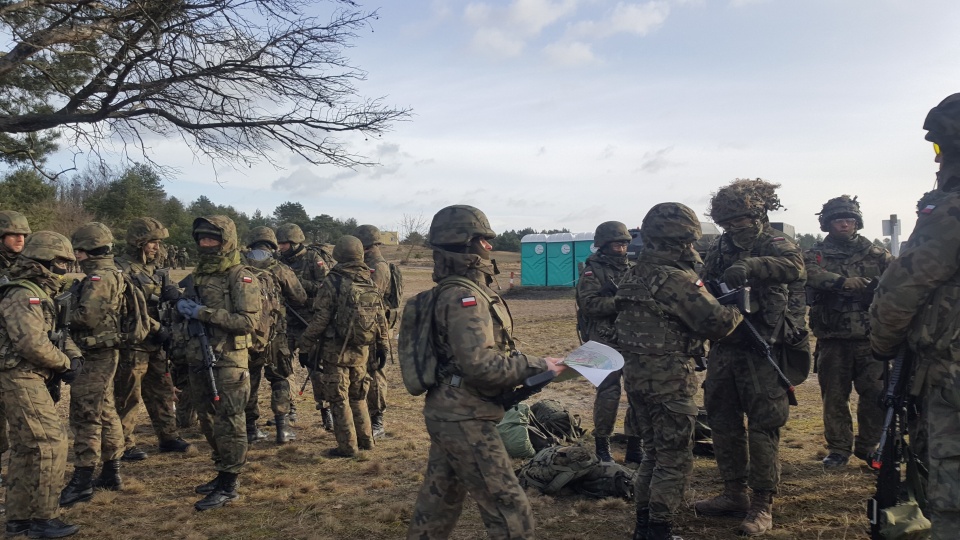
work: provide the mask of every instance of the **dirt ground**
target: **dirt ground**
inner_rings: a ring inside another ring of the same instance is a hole
[[[386,421],[387,439],[353,459],[324,458],[324,451],[336,445],[332,434],[323,431],[309,390],[297,397],[297,442],[281,447],[272,444],[273,428],[263,427],[272,439],[252,445],[245,470],[240,479],[241,500],[222,509],[198,514],[193,508],[195,486],[215,476],[208,448],[197,428],[182,433],[199,450],[189,455],[159,454],[145,411],[137,434],[142,448],[151,454],[148,460],[123,466],[124,489],[119,492],[98,492],[92,500],[65,511],[65,519],[83,526],[76,538],[198,539],[213,538],[396,539],[404,536],[424,470],[429,441],[421,417],[422,398],[410,397],[402,387],[398,364],[388,363],[387,372],[391,385]],[[850,539],[866,537],[865,503],[872,493],[874,475],[864,466],[852,464],[840,472],[826,472],[819,463],[824,455],[818,386],[814,375],[797,390],[799,402],[782,434],[782,483],[774,508],[775,528],[764,537],[774,539]],[[514,316],[519,347],[525,352],[538,355],[560,356],[576,347],[573,290],[509,289],[509,272],[520,270],[516,254],[500,254],[502,275],[497,278]],[[592,500],[575,495],[545,496],[529,491],[540,538],[569,539],[630,538],[635,513],[631,502],[616,499]],[[692,501],[716,493],[722,486],[713,459],[697,457],[686,506],[681,511],[676,532],[688,539],[716,540],[734,538],[738,520],[699,518],[692,510]],[[581,378],[549,386],[540,396],[561,399],[591,429],[593,387]],[[386,248],[388,259],[409,258],[404,270],[407,298],[431,285],[429,251]],[[486,537],[475,505],[469,497],[452,538],[469,539]],[[270,416],[268,390],[261,389],[261,421]],[[614,444],[614,456],[622,462],[624,447]],[[66,422],[67,400],[58,406]],[[306,373],[299,371],[296,390]],[[623,430],[620,416],[617,432]]]

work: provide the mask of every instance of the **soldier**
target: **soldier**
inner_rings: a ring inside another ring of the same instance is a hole
[[[120,491],[122,484],[119,473],[121,456],[124,450],[123,429],[114,404],[113,385],[119,359],[120,331],[120,314],[124,282],[120,271],[114,263],[112,231],[103,223],[93,222],[79,228],[71,238],[77,260],[86,276],[75,289],[77,296],[71,318],[71,336],[82,352],[85,360],[83,368],[70,387],[70,405],[69,424],[74,436],[74,470],[72,478],[60,494],[59,503],[61,508],[92,499],[94,487]],[[100,476],[94,480],[93,472],[102,455],[103,464]]]
[[[194,505],[200,511],[219,508],[238,498],[237,478],[245,462],[247,447],[244,410],[250,393],[248,349],[252,342],[252,333],[258,322],[261,293],[256,276],[241,263],[235,224],[229,217],[217,215],[197,218],[193,223],[193,234],[200,256],[193,274],[197,291],[197,299],[180,298],[175,306],[183,317],[200,321],[214,351],[218,351],[216,366],[209,370],[203,368],[204,354],[199,339],[189,339],[186,344],[190,371],[190,392],[198,411],[201,429],[212,450],[212,457],[218,474],[216,478],[197,487],[195,491],[206,496]],[[219,394],[219,400],[214,408],[213,383]]]
[[[459,517],[467,492],[476,500],[488,535],[493,538],[533,538],[534,522],[531,506],[513,471],[513,464],[504,447],[496,426],[505,412],[497,398],[530,377],[549,370],[559,374],[566,368],[555,358],[539,358],[515,351],[512,333],[513,321],[502,299],[489,287],[495,271],[490,259],[491,240],[496,236],[483,212],[471,206],[455,205],[440,210],[433,218],[429,233],[434,259],[433,279],[439,286],[433,315],[435,346],[442,359],[440,367],[441,383],[427,392],[424,408],[424,418],[431,442],[427,468],[407,534],[408,539],[448,538]],[[452,280],[459,278],[474,282],[470,287]]]
[[[308,296],[307,307],[312,306],[319,292],[321,285],[331,269],[318,252],[304,245],[305,236],[299,226],[293,223],[286,223],[278,227],[276,232],[280,254],[280,261],[290,267],[296,274]],[[333,431],[333,420],[330,409],[324,406],[324,401],[328,401],[323,394],[322,375],[314,364],[314,358],[318,352],[296,348],[306,327],[297,316],[290,316],[288,320],[288,338],[291,351],[297,350],[299,362],[302,366],[308,369],[317,409],[321,411],[321,416],[324,428],[328,431]],[[298,312],[305,321],[310,319],[309,309],[304,312]]]
[[[705,383],[705,405],[713,435],[714,449],[719,471],[725,486],[722,495],[695,503],[696,511],[704,515],[745,517],[740,526],[741,535],[760,535],[772,527],[772,501],[779,482],[779,430],[788,420],[788,394],[768,360],[755,350],[742,325],[732,335],[712,344]],[[790,286],[803,278],[803,258],[797,246],[771,228],[766,213],[781,206],[774,190],[779,186],[758,180],[738,180],[720,189],[710,200],[709,214],[725,232],[709,250],[703,269],[705,279],[722,282],[733,288],[750,284],[752,298],[758,305],[747,318],[767,342],[774,340],[774,358],[784,355],[783,344],[788,330],[803,330],[803,321],[787,311],[794,306]],[[753,491],[752,498],[747,495],[748,485]]]
[[[693,434],[698,408],[693,399],[697,391],[696,359],[703,355],[703,339],[720,339],[730,334],[743,318],[735,306],[722,306],[705,289],[693,268],[702,260],[692,245],[701,237],[700,223],[692,209],[678,203],[662,203],[653,207],[644,218],[640,233],[645,243],[636,265],[625,274],[615,298],[618,315],[615,324],[617,342],[625,357],[623,371],[629,399],[632,403],[646,450],[636,478],[637,522],[633,540],[679,540],[672,532],[672,521],[683,500],[685,488],[693,469]]]
[[[63,379],[70,382],[82,365],[81,353],[67,336],[63,352],[51,341],[50,334],[55,328],[55,307],[51,297],[60,291],[69,263],[74,260],[73,249],[68,239],[57,233],[42,230],[29,236],[19,257],[8,272],[12,282],[0,289],[0,391],[10,423],[11,453],[6,489],[7,519],[5,530],[7,537],[27,534],[32,538],[57,538],[75,534],[80,528],[58,520],[58,495],[63,483],[68,448],[65,430],[45,383],[57,373],[63,373]]]
[[[19,255],[22,251],[27,237],[31,232],[27,219],[19,212],[5,210],[0,212],[0,283],[9,280],[9,272]],[[8,430],[5,409],[0,399],[0,455],[9,450]],[[0,514],[4,509],[0,504]],[[0,477],[0,484],[2,484],[2,477]]]
[[[627,259],[627,248],[632,238],[625,224],[608,220],[597,227],[594,237],[594,246],[598,249],[586,259],[576,289],[576,297],[580,330],[582,339],[596,341],[616,348],[616,330],[614,324],[617,314],[614,298],[619,282],[632,265]],[[598,387],[593,409],[595,446],[598,457],[603,461],[614,462],[610,452],[610,439],[615,425],[620,403],[622,370],[610,374]],[[625,461],[639,464],[642,458],[641,440],[634,424],[635,415],[629,403],[625,418],[624,432],[629,437]]]
[[[381,352],[372,348],[368,363],[368,369],[371,379],[370,389],[367,396],[367,402],[374,438],[381,438],[385,436],[383,417],[386,406],[386,399],[387,383],[383,365],[378,359],[386,360],[388,351]],[[372,225],[360,225],[357,230],[357,237],[361,240],[364,250],[364,262],[370,269],[372,279],[377,288],[385,298],[392,285],[389,265],[382,255],[379,248],[382,243],[379,229]],[[387,316],[388,322],[395,319],[388,311]],[[386,347],[390,346],[389,340],[385,340]]]
[[[143,343],[124,345],[120,350],[120,360],[115,380],[114,392],[117,411],[123,426],[125,448],[122,461],[139,461],[147,458],[148,454],[136,446],[135,430],[141,401],[143,402],[158,440],[160,452],[187,452],[192,446],[181,438],[177,425],[177,415],[173,405],[175,400],[174,384],[168,365],[168,357],[164,347],[170,332],[165,322],[164,328],[159,325]],[[168,271],[157,271],[156,263],[164,239],[169,236],[167,229],[153,217],[134,218],[127,227],[125,252],[116,259],[117,266],[144,292],[150,317],[161,322],[160,299],[164,279],[169,277]],[[188,395],[178,402],[185,409],[190,410]]]
[[[808,287],[814,300],[810,312],[810,325],[817,339],[816,355],[823,406],[824,433],[829,454],[823,461],[824,467],[833,469],[846,466],[851,452],[872,467],[871,457],[880,439],[884,415],[880,400],[884,387],[882,380],[883,363],[873,361],[869,341],[870,326],[867,310],[871,300],[873,286],[892,259],[891,253],[856,233],[864,226],[857,199],[844,195],[827,201],[819,215],[821,230],[828,233],[826,238],[804,253]],[[852,384],[859,396],[857,411],[858,436],[854,437],[849,401]]]
[[[277,240],[274,231],[268,227],[258,227],[250,231],[249,251],[245,255],[245,262],[257,271],[269,272],[274,277],[273,282],[279,285],[279,296],[276,300],[278,317],[274,322],[274,328],[262,350],[250,353],[251,395],[245,409],[248,443],[266,438],[257,425],[259,415],[258,392],[261,380],[264,375],[271,386],[271,408],[274,414],[277,444],[283,444],[297,438],[287,422],[291,399],[291,391],[288,378],[292,373],[292,354],[289,348],[286,333],[287,325],[284,303],[299,308],[307,302],[307,295],[293,271],[274,257],[277,247]]]
[[[927,432],[928,465],[927,503],[924,513],[932,523],[932,540],[954,539],[960,529],[960,376],[960,358],[957,351],[957,323],[960,312],[960,216],[960,94],[952,94],[928,112],[923,128],[928,131],[925,138],[933,143],[939,169],[935,189],[925,194],[919,201],[917,222],[904,250],[881,277],[874,302],[870,308],[871,346],[876,359],[885,361],[894,357],[901,346],[906,345],[916,357],[917,369],[910,393],[922,398],[922,421]]]

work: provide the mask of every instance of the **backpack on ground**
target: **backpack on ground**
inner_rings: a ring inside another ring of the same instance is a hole
[[[286,325],[284,304],[282,288],[278,277],[268,269],[250,265],[250,266],[239,265],[235,268],[246,268],[257,277],[261,295],[261,303],[258,322],[253,331],[253,342],[250,348],[250,352],[259,353],[264,351],[277,335],[280,328]]]
[[[545,399],[537,402],[530,408],[531,414],[530,425],[536,430],[530,430],[531,442],[535,449],[539,451],[550,446],[567,443],[576,443],[587,431],[580,427],[580,417],[571,413],[562,402],[554,399]]]
[[[557,493],[564,487],[589,474],[600,462],[595,453],[582,446],[552,446],[539,451],[528,463],[524,464],[517,473],[522,488],[533,487],[545,494],[552,495]]]
[[[593,498],[605,498],[612,497],[632,499],[634,492],[634,472],[624,466],[614,462],[599,462],[597,465],[571,485],[576,492],[582,495]]]
[[[530,426],[530,407],[524,403],[520,403],[506,411],[502,420],[498,423],[497,428],[508,454],[511,458],[526,459],[534,457],[536,451],[531,442],[530,429],[537,429]]]
[[[440,361],[434,341],[434,321],[436,300],[442,290],[448,286],[457,285],[469,289],[479,297],[484,299],[489,303],[492,299],[480,286],[465,277],[457,276],[448,276],[439,282],[435,287],[419,293],[407,302],[402,312],[398,338],[398,354],[404,385],[409,393],[415,396],[420,395],[439,384],[439,373]]]
[[[338,295],[336,312],[334,324],[336,335],[344,340],[345,345],[360,347],[374,344],[379,332],[378,322],[383,313],[383,304],[382,297],[375,284],[369,281],[356,281],[338,276],[336,286]]]

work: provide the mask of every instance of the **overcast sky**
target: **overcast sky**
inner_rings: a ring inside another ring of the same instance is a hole
[[[476,205],[487,213],[496,231],[526,227],[592,231],[601,221],[618,220],[634,227],[657,202],[678,201],[691,206],[703,219],[710,193],[736,177],[759,177],[783,184],[779,194],[787,209],[770,217],[793,224],[799,232],[818,233],[816,214],[827,199],[844,193],[859,196],[866,219],[865,236],[880,237],[880,221],[895,213],[904,219],[904,239],[913,227],[916,200],[933,186],[936,164],[921,127],[926,112],[947,95],[960,91],[960,40],[956,39],[960,5],[956,0],[508,0],[495,1],[393,0],[379,4],[363,2],[363,9],[379,9],[379,18],[345,53],[353,63],[369,72],[361,94],[413,110],[413,116],[377,140],[357,140],[352,149],[381,162],[379,167],[354,171],[314,166],[280,155],[275,164],[240,170],[217,166],[220,188],[209,165],[203,165],[175,141],[156,144],[154,158],[183,172],[166,185],[168,193],[189,201],[201,194],[244,211],[269,213],[284,200],[300,201],[311,216],[323,213],[395,229],[403,214],[423,214],[427,221],[439,207],[459,203]]]

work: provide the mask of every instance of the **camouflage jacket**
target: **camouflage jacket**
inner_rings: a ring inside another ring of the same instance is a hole
[[[960,334],[960,216],[960,193],[935,190],[924,195],[919,202],[917,223],[903,251],[898,258],[893,260],[881,278],[870,312],[871,346],[876,355],[887,358],[895,356],[898,347],[906,341],[921,357],[914,388],[918,388],[926,381],[954,388],[960,386],[960,349],[957,345]]]
[[[330,269],[318,253],[302,244],[295,249],[291,249],[291,254],[281,256],[281,261],[291,268],[301,283],[309,298],[315,298],[319,292],[321,286]]]
[[[352,282],[372,283],[369,269],[364,263],[337,263],[324,281],[313,305],[313,317],[300,339],[300,349],[308,349],[320,341],[322,362],[342,366],[356,367],[366,365],[369,353],[369,346],[344,345],[344,337],[338,336],[334,329],[334,323],[341,294],[346,294],[348,288]],[[378,317],[379,328],[377,342],[377,347],[386,350],[387,327],[385,314],[381,311]]]
[[[25,362],[31,365],[30,369],[47,379],[54,373],[62,372],[70,367],[70,358],[82,356],[81,352],[68,336],[65,351],[60,351],[49,337],[51,331],[55,329],[56,317],[56,308],[53,297],[61,291],[64,283],[35,262],[25,261],[10,268],[10,280],[28,280],[37,285],[45,294],[38,296],[29,288],[22,286],[8,286],[0,290],[0,364],[7,369],[11,369]]]
[[[597,252],[590,255],[586,260],[576,287],[576,299],[578,310],[578,323],[581,327],[581,334],[587,339],[614,346],[616,340],[616,330],[614,324],[617,314],[614,298],[616,287],[633,264],[629,262],[619,261],[615,258]]]
[[[221,271],[206,273],[194,272],[196,286],[202,307],[199,312],[199,320],[204,323],[209,340],[218,359],[218,366],[248,368],[248,350],[252,343],[252,334],[258,320],[261,304],[258,280],[250,270],[238,264]],[[191,365],[202,365],[203,357],[198,339],[192,338],[187,341],[186,355]]]
[[[256,268],[267,270],[274,275],[279,283],[284,302],[294,308],[300,308],[306,306],[308,301],[308,296],[302,285],[296,275],[290,267],[273,258],[268,258],[262,261],[247,260],[246,264]],[[281,330],[285,332],[285,328]]]
[[[708,251],[702,271],[703,280],[722,281],[724,271],[734,263],[741,260],[745,261],[749,269],[748,283],[751,287],[751,314],[746,317],[768,341],[776,334],[781,334],[786,323],[793,327],[790,331],[806,331],[805,313],[804,284],[806,276],[801,252],[794,242],[767,224],[751,250],[742,250],[734,245],[726,234],[721,235]],[[740,342],[742,330],[738,330],[722,341],[727,342]]]
[[[488,302],[469,288],[454,285],[445,287],[435,301],[435,341],[444,377],[439,385],[428,391],[424,407],[424,418],[441,421],[483,420],[499,421],[504,413],[503,406],[496,401],[497,397],[523,383],[526,378],[546,371],[548,367],[544,359],[520,353],[514,349],[512,318],[503,299],[486,285],[486,276],[479,268],[490,263],[481,260],[479,256],[435,250],[433,281],[438,282],[450,275],[460,275],[478,283],[493,301]]]
[[[391,278],[389,265],[380,252],[378,246],[374,246],[365,251],[364,258],[364,262],[369,268],[371,273],[371,277],[378,290],[385,295],[389,291],[391,284]]]
[[[127,277],[141,289],[147,302],[148,313],[153,320],[161,321],[161,316],[159,308],[159,300],[162,293],[162,274],[158,274],[155,264],[143,262],[141,257],[128,252],[115,257],[115,264]],[[152,339],[148,339],[129,348],[145,351],[156,351],[161,347]],[[140,254],[140,250],[136,247],[136,253]]]
[[[810,312],[810,326],[817,338],[867,339],[869,335],[869,317],[867,311],[871,300],[870,293],[858,292],[854,293],[841,291],[842,278],[859,277],[877,280],[892,260],[890,253],[883,248],[874,245],[864,237],[857,235],[847,241],[828,234],[825,240],[816,244],[803,254],[807,273],[807,285],[814,298]]]
[[[0,282],[4,276],[10,279],[9,272],[16,260],[18,255],[8,251],[4,246],[0,245]]]
[[[79,264],[86,275],[79,283],[71,319],[71,334],[76,344],[83,350],[105,348],[115,348],[119,346],[120,323],[119,318],[122,299],[123,281],[120,271],[114,263],[112,255],[86,259]]]

